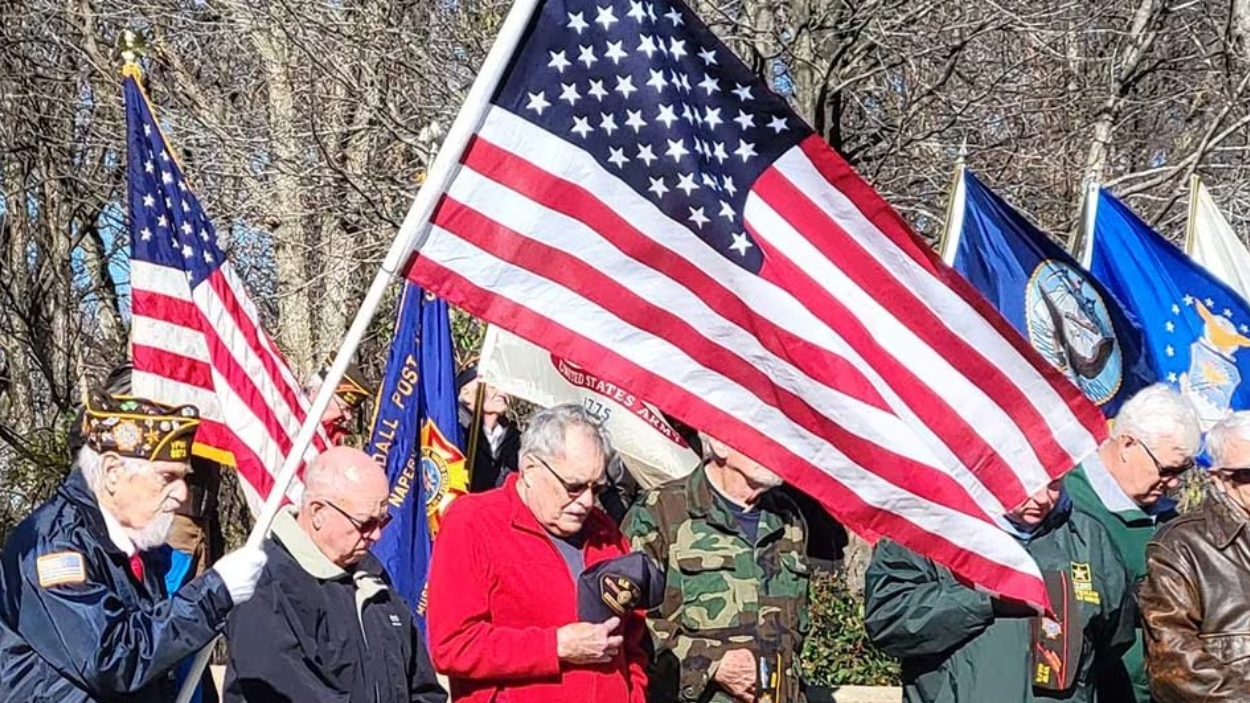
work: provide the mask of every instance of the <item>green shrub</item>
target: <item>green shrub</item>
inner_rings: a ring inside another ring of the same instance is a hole
[[[873,685],[899,685],[899,670],[897,662],[875,648],[870,642],[864,627],[864,609],[862,595],[847,588],[845,582],[839,574],[818,571],[812,579],[810,598],[811,630],[805,644],[802,658],[806,680],[810,686]]]

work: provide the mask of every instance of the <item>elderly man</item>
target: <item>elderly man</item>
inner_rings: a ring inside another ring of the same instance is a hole
[[[429,590],[430,601],[428,629],[435,666],[450,677],[453,699],[459,703],[506,701],[513,703],[643,703],[646,688],[643,616],[633,609],[603,620],[587,621],[580,615],[579,576],[628,553],[628,544],[609,517],[593,505],[611,452],[607,436],[580,406],[562,405],[535,414],[521,439],[519,473],[508,477],[502,488],[458,498],[447,513],[434,553]]]
[[[1198,421],[1189,403],[1180,394],[1165,385],[1154,385],[1140,391],[1122,406],[1109,439],[1100,449],[1067,477],[1065,485],[1077,510],[1091,516],[1107,529],[1120,556],[1129,569],[1135,587],[1146,577],[1146,545],[1160,525],[1176,516],[1175,503],[1167,494],[1179,484],[1181,475],[1193,467],[1200,440]],[[1125,654],[1125,669],[1111,668],[1100,672],[1101,701],[1116,703],[1147,703],[1151,700],[1145,668],[1143,638],[1139,627],[1134,645]],[[1131,678],[1131,690],[1121,678],[1126,674]]]
[[[245,549],[223,557],[214,567],[170,596],[149,552],[163,548],[176,509],[185,498],[188,460],[199,420],[195,407],[171,407],[143,399],[96,392],[89,397],[83,413],[82,443],[72,473],[54,497],[20,524],[9,539],[0,562],[0,701],[24,701],[157,703],[173,700],[177,690],[173,669],[207,645],[224,629],[229,611],[250,597],[266,558],[259,549]]]
[[[355,430],[352,424],[365,401],[374,395],[374,390],[366,380],[358,367],[353,363],[348,366],[339,382],[334,395],[321,417],[322,426],[332,444],[339,445],[346,443]],[[307,383],[305,389],[311,399],[319,391],[329,370],[330,364],[328,361]]]
[[[1220,422],[1208,434],[1207,443],[1213,462],[1211,490],[1201,505],[1163,527],[1147,547],[1147,577],[1140,596],[1146,632],[1151,689],[1158,703],[1184,703],[1204,701],[1250,701],[1250,528],[1250,412],[1241,411]]]
[[[892,542],[884,540],[876,549],[866,575],[865,626],[874,644],[901,660],[905,703],[969,702],[1024,703],[1035,701],[1103,701],[1097,690],[1096,672],[1104,668],[1123,668],[1122,654],[1134,641],[1135,608],[1127,572],[1106,530],[1088,515],[1072,510],[1057,481],[1009,512],[1005,526],[1033,556],[1046,579],[1055,617],[1041,617],[1029,609],[995,599],[958,581],[949,571]]]
[[[226,702],[319,701],[386,703],[445,703],[446,695],[438,683],[408,605],[389,589],[389,576],[369,551],[389,522],[388,485],[384,471],[367,454],[350,447],[334,447],[319,456],[308,469],[299,512],[289,507],[278,515],[265,549],[270,558],[253,600],[230,616],[228,631],[230,650],[224,696]]]
[[[474,432],[478,433],[471,471],[470,493],[478,493],[501,486],[510,474],[517,470],[520,433],[508,417],[511,400],[510,396],[498,388],[479,379],[476,367],[470,367],[460,372],[456,379],[460,409],[460,422],[467,442]],[[482,397],[480,424],[472,428],[475,407],[479,389]]]
[[[797,505],[778,489],[781,477],[718,440],[701,434],[706,462],[691,474],[645,494],[627,515],[622,527],[636,550],[646,553],[665,570],[667,578],[664,602],[648,618],[655,652],[650,691],[650,701],[714,702],[761,701],[792,703],[806,699],[796,659],[807,627],[808,565],[806,559],[806,528]]]

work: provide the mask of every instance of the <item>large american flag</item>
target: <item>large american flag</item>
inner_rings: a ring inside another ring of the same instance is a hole
[[[1097,446],[1106,429],[1098,410],[1028,347],[993,310],[922,244],[897,213],[683,5],[669,0],[544,0],[538,8],[431,219],[409,274],[413,279],[459,306],[599,373],[776,470],[862,534],[892,537],[992,591],[1034,603],[1047,600],[1036,566],[1017,542],[995,524],[1003,512],[1069,469]]]
[[[221,248],[212,222],[203,211],[157,122],[132,68],[124,83],[127,116],[131,286],[132,290],[131,351],[134,365],[133,386],[136,394],[171,404],[194,404],[201,413],[202,423],[197,436],[196,453],[237,468],[254,513],[268,493],[308,409],[301,386],[262,325],[257,310]],[[327,442],[320,433],[304,457],[309,461]],[[298,497],[301,483],[296,479],[287,495]]]

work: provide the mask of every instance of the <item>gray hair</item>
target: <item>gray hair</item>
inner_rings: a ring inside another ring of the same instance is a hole
[[[520,455],[532,454],[548,460],[563,456],[566,431],[571,428],[580,428],[590,437],[606,463],[612,455],[613,451],[609,432],[591,414],[580,405],[574,404],[562,404],[537,412],[530,420],[522,435],[519,451]]]
[[[1207,434],[1207,447],[1213,462],[1213,468],[1246,468],[1244,467],[1230,467],[1229,454],[1232,448],[1232,444],[1235,440],[1250,441],[1250,411],[1239,411],[1233,413],[1215,425]]]
[[[1201,439],[1200,425],[1196,413],[1188,400],[1175,390],[1165,384],[1154,384],[1140,391],[1122,405],[1111,432],[1113,437],[1131,436],[1153,447],[1169,437],[1179,439],[1186,454],[1192,456],[1198,452]]]
[[[92,492],[98,494],[102,486],[103,478],[103,456],[88,446],[83,446],[79,450],[75,460],[75,467],[81,471],[88,485]],[[135,458],[118,456],[123,466],[131,473],[135,473],[149,470],[151,466],[150,462]]]

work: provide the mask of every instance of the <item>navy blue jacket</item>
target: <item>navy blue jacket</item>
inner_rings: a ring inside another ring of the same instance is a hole
[[[155,563],[145,570],[145,583],[139,583],[131,574],[128,557],[112,543],[96,500],[80,471],[75,470],[53,498],[20,524],[9,539],[0,558],[0,701],[79,703],[95,701],[114,703],[168,703],[177,693],[172,670],[222,632],[233,601],[220,577],[213,570],[187,584],[172,597],[167,597],[159,567]],[[67,566],[69,584],[40,585],[60,580],[49,576],[64,575]],[[75,564],[85,565],[85,579],[72,577]],[[39,557],[48,557],[41,571]]]

